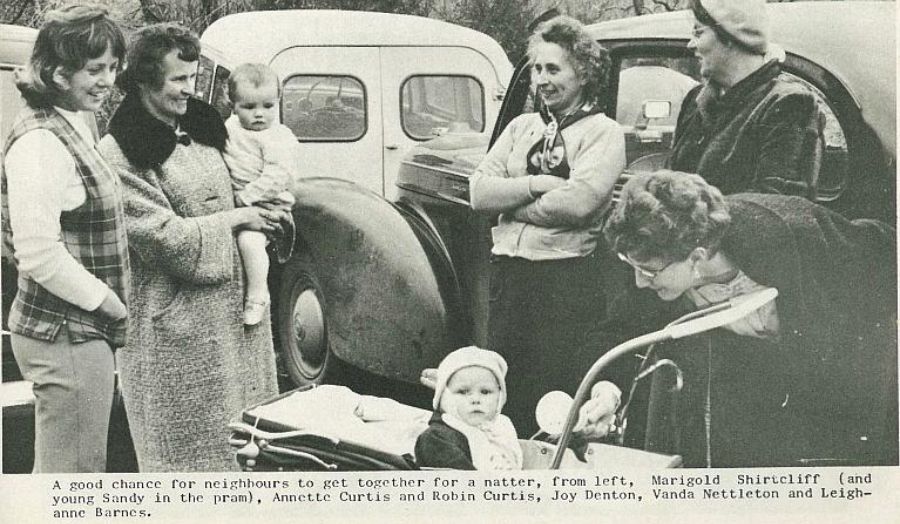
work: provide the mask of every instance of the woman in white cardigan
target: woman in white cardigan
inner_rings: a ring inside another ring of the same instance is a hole
[[[106,468],[106,442],[114,389],[114,349],[125,343],[126,295],[129,265],[120,187],[114,173],[94,149],[94,138],[81,112],[97,112],[108,96],[124,61],[125,45],[121,31],[100,8],[75,6],[49,13],[38,35],[27,70],[20,73],[17,84],[27,103],[13,125],[7,139],[3,170],[3,239],[14,255],[18,274],[18,288],[9,316],[12,350],[25,378],[33,383],[35,398],[35,473],[104,472]]]
[[[520,115],[509,124],[475,172],[471,181],[471,206],[476,210],[499,214],[498,224],[493,228],[492,269],[487,347],[502,354],[509,363],[509,402],[506,410],[520,432],[535,430],[534,409],[539,396],[553,389],[570,389],[585,366],[578,363],[597,355],[578,357],[585,333],[604,318],[606,297],[602,266],[607,262],[600,240],[601,220],[610,203],[613,187],[625,164],[624,134],[617,124],[602,113],[597,101],[609,70],[608,53],[585,33],[581,24],[569,17],[557,17],[540,25],[530,40],[528,52],[532,66],[532,79],[541,103],[541,111]]]

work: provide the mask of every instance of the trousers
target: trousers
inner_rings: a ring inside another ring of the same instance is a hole
[[[115,360],[113,351],[105,340],[91,340],[76,344],[71,343],[64,329],[52,343],[15,334],[11,334],[11,344],[14,355],[25,379],[32,382],[35,399],[35,452],[34,473],[78,473],[106,471],[107,434],[114,394]]]
[[[585,336],[606,318],[607,302],[607,276],[608,254],[599,249],[587,256],[559,260],[533,261],[514,257],[496,256],[492,258],[491,292],[488,325],[488,348],[502,354],[509,365],[507,377],[508,399],[504,411],[513,422],[520,437],[528,438],[538,429],[534,413],[539,399],[548,392],[559,389],[573,395],[584,374],[603,351],[585,344]]]

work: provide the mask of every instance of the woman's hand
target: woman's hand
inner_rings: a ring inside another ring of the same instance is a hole
[[[554,189],[565,186],[567,182],[565,179],[551,175],[540,174],[538,175],[531,175],[529,178],[529,192],[533,197],[537,198],[546,193]]]
[[[603,437],[610,433],[615,427],[615,414],[621,400],[621,392],[615,384],[607,381],[603,381],[594,385],[591,392],[591,398],[579,409],[579,418],[574,431],[588,440],[595,440]]]
[[[115,292],[110,289],[102,302],[96,311],[114,321],[123,319],[127,317],[127,308]]]
[[[231,211],[233,219],[232,224],[232,229],[236,231],[246,230],[263,232],[265,233],[275,231],[285,211],[263,209],[255,206],[250,206],[235,209]]]

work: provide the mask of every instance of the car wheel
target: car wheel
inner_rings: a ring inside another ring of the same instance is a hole
[[[321,384],[336,364],[328,343],[324,296],[315,273],[315,267],[307,253],[296,253],[285,265],[281,274],[275,317],[278,348],[284,368],[294,385],[298,387],[313,384]]]

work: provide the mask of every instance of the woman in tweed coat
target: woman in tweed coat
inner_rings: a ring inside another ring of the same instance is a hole
[[[252,207],[234,208],[229,176],[221,154],[227,136],[224,126],[215,109],[192,98],[200,48],[197,36],[178,26],[162,24],[146,27],[136,35],[128,54],[129,69],[120,79],[127,95],[110,123],[110,134],[102,139],[99,150],[120,175],[124,185],[126,221],[133,262],[132,338],[119,354],[119,371],[140,471],[223,471],[237,468],[227,442],[226,424],[245,407],[278,393],[269,321],[248,328],[242,324],[243,278],[234,234],[241,230],[271,231],[282,213]]]

